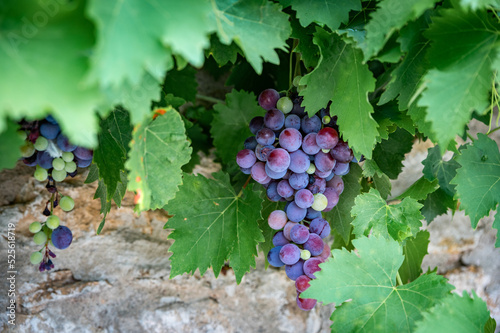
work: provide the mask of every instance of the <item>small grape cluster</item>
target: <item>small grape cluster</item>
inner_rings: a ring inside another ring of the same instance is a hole
[[[56,182],[61,182],[68,176],[74,177],[77,173],[77,168],[85,168],[91,164],[93,157],[93,151],[73,144],[68,139],[61,131],[59,125],[51,115],[42,120],[30,122],[20,121],[21,128],[20,133],[27,140],[21,148],[24,163],[29,166],[36,166],[33,177],[40,182],[47,181],[46,188],[52,197],[46,202],[43,214],[47,217],[45,222],[36,221],[30,224],[29,229],[33,234],[34,244],[43,245],[41,249],[32,253],[30,257],[31,264],[38,265],[40,272],[53,269],[55,264],[51,261],[57,255],[49,249],[49,245],[53,248],[64,250],[71,244],[73,237],[71,230],[67,227],[60,224],[60,218],[54,214],[54,209],[58,206],[64,211],[71,211],[75,204],[73,199],[68,196],[62,196],[57,189]]]
[[[254,117],[249,124],[250,130],[254,135],[245,140],[244,149],[238,152],[235,160],[243,173],[248,174],[257,182],[265,186],[269,200],[286,202],[284,210],[275,210],[268,217],[268,225],[276,231],[272,240],[274,247],[269,251],[267,258],[270,265],[277,267],[285,266],[286,274],[296,285],[298,307],[303,310],[312,310],[317,300],[301,298],[300,294],[308,288],[310,280],[315,278],[314,273],[320,270],[319,264],[328,259],[331,253],[330,248],[324,241],[331,231],[329,222],[322,218],[322,212],[327,212],[335,207],[344,188],[344,183],[341,177],[350,171],[350,162],[354,159],[352,150],[339,136],[335,116],[331,118],[328,107],[319,111],[309,118],[301,104],[302,99],[299,95],[292,98],[285,95],[280,95],[275,89],[265,89],[258,97],[259,105],[268,112],[263,116]]]

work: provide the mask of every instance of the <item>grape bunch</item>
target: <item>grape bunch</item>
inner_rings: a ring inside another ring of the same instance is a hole
[[[329,221],[322,218],[322,212],[327,212],[335,207],[344,188],[344,183],[341,177],[349,172],[353,154],[347,143],[339,135],[335,116],[331,117],[328,108],[320,110],[310,118],[301,105],[302,98],[298,96],[291,98],[285,95],[280,95],[275,89],[266,89],[258,96],[258,103],[267,113],[263,116],[254,117],[248,125],[253,135],[245,140],[244,147],[236,156],[236,161],[242,172],[249,175],[257,182],[264,186],[269,200],[286,202],[284,210],[274,210],[268,217],[268,225],[276,231],[272,241],[274,246],[267,255],[268,263],[275,267],[285,266],[285,272],[290,279],[295,281],[298,307],[303,310],[312,310],[317,300],[301,298],[300,294],[308,288],[311,280],[320,269],[319,264],[328,259],[331,253],[330,248],[324,240],[331,232]]]
[[[68,139],[61,131],[59,125],[52,116],[48,116],[44,120],[29,122],[22,120],[20,124],[21,128],[20,133],[27,140],[21,148],[23,161],[26,165],[35,167],[34,178],[40,182],[47,181],[46,188],[51,195],[50,199],[46,203],[42,213],[46,218],[45,222],[36,221],[30,224],[29,229],[33,234],[34,244],[42,246],[40,250],[33,252],[30,257],[31,264],[38,265],[40,272],[54,268],[52,260],[57,255],[49,247],[61,250],[65,249],[71,244],[73,237],[71,230],[67,227],[60,224],[60,218],[54,214],[54,209],[58,206],[65,212],[71,211],[75,204],[71,197],[61,195],[57,188],[56,182],[61,182],[68,176],[74,177],[77,173],[77,168],[86,168],[91,164],[93,157],[93,151],[73,144]]]

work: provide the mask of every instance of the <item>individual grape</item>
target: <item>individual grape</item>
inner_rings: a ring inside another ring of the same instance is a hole
[[[330,124],[330,123],[332,119],[330,116],[326,115],[321,118],[322,119],[322,123],[326,125]]]
[[[37,163],[40,167],[44,169],[48,169],[52,168],[52,164],[53,158],[47,151],[42,151],[44,152],[39,152],[37,155]]]
[[[282,247],[280,251],[279,256],[282,262],[286,265],[292,265],[298,262],[300,258],[300,249],[294,244],[287,244]]]
[[[59,205],[63,211],[67,212],[72,210],[74,207],[74,201],[71,197],[67,196],[62,196],[59,202]]]
[[[62,170],[65,168],[65,163],[63,159],[61,158],[54,158],[52,162],[52,166],[54,169],[55,170],[61,171]]]
[[[256,133],[256,139],[259,144],[263,146],[275,144],[274,143],[276,139],[276,136],[273,130],[264,127]]]
[[[285,170],[281,172],[276,172],[270,169],[267,163],[266,162],[265,169],[265,170],[267,174],[271,179],[275,179],[276,180],[280,179],[286,174],[287,170]]]
[[[298,294],[296,300],[297,305],[301,310],[306,311],[313,309],[317,302],[317,300],[316,299],[306,298],[301,298]]]
[[[77,168],[76,163],[73,161],[69,161],[71,162],[66,162],[65,165],[64,169],[68,174],[71,173],[75,172]]]
[[[243,174],[250,175],[251,173],[251,168],[241,168],[240,166],[240,170]]]
[[[74,159],[74,154],[71,152],[63,152],[61,157],[64,161],[65,162],[72,162]]]
[[[56,143],[59,148],[64,152],[70,152],[74,151],[77,147],[76,145],[70,143],[68,138],[61,133],[57,136],[56,141]]]
[[[325,238],[330,234],[331,230],[330,223],[329,225],[328,221],[320,217],[312,220],[309,226],[309,231],[312,233],[316,234],[321,237],[320,238],[324,239]]]
[[[273,248],[268,252],[267,257],[267,259],[270,265],[276,267],[280,267],[285,265],[281,260],[279,256],[280,251],[282,247],[283,246],[278,246]]]
[[[261,184],[263,184],[268,183],[271,179],[267,174],[265,171],[265,167],[264,163],[260,162],[257,162],[252,166],[251,171],[251,177],[256,181]]]
[[[255,155],[254,151],[253,151],[249,149],[243,149],[238,152],[236,158],[237,165],[243,168],[248,168],[252,167],[255,163],[257,159]]]
[[[301,208],[297,206],[295,202],[290,202],[290,203],[286,209],[286,213],[289,220],[293,222],[299,222],[303,220],[304,219],[307,212],[307,209]]]
[[[302,117],[306,116],[305,108],[301,106],[302,100],[304,99],[300,96],[293,101],[294,105],[292,110],[291,113],[300,116],[298,117]]]
[[[310,279],[307,275],[301,275],[295,280],[295,284],[297,292],[300,293],[301,293],[308,289],[310,286],[309,282],[311,281],[311,277]]]
[[[303,268],[305,275],[306,275],[312,279],[316,278],[314,274],[322,269],[318,265],[323,262],[319,259],[313,257],[304,262]]]
[[[318,211],[322,211],[327,207],[328,201],[326,197],[326,196],[321,193],[318,193],[314,195],[314,201],[312,206],[311,207],[316,210]]]
[[[316,133],[320,131],[321,129],[322,124],[321,120],[318,116],[314,115],[315,116],[311,117],[304,116],[301,121],[301,128],[303,132],[307,134],[312,132]]]
[[[296,222],[292,222],[290,221],[286,223],[283,229],[283,233],[286,239],[290,240],[291,242],[290,233],[292,228],[296,225],[298,225],[298,223]]]
[[[325,152],[319,151],[315,156],[315,163],[316,169],[318,169],[323,172],[327,172],[333,170],[336,164],[336,160],[329,154],[323,153]]]
[[[302,143],[302,136],[300,132],[296,129],[294,128],[287,128],[283,130],[279,136],[279,142],[281,147],[285,149],[289,152],[293,152],[299,149]]]
[[[285,128],[293,128],[299,130],[300,130],[300,127],[301,121],[300,117],[294,114],[289,114],[285,119]]]
[[[344,188],[344,183],[341,177],[342,176],[335,175],[331,180],[327,181],[327,187],[330,187],[335,189],[339,195],[343,192]]]
[[[267,220],[271,229],[278,230],[283,229],[283,228],[288,220],[284,211],[277,209],[279,210],[276,210],[272,211]]]
[[[260,116],[253,117],[249,124],[249,128],[252,133],[252,134],[256,135],[257,132],[264,127],[264,117]]]
[[[322,211],[327,212],[331,210],[338,204],[339,200],[339,195],[334,188],[326,187],[325,191],[323,193],[326,197],[328,201],[327,207]]]
[[[38,251],[37,252],[33,252],[30,257],[30,262],[35,265],[40,263],[42,261],[43,257],[42,253]]]
[[[75,162],[77,166],[81,168],[85,168],[89,166],[92,162],[92,160],[83,160],[77,157],[75,157]]]
[[[315,165],[312,162],[309,167],[306,171],[307,174],[311,175],[315,173],[316,169]]]
[[[268,156],[273,149],[274,151],[275,147],[272,145],[261,146],[259,143],[255,149],[255,154],[258,160],[263,161],[267,161]]]
[[[309,175],[305,173],[294,173],[292,174],[291,174],[288,180],[289,184],[293,189],[298,190],[305,188],[308,186],[309,182]]]
[[[303,268],[304,260],[300,259],[295,264],[291,265],[286,265],[285,270],[286,274],[288,278],[294,281],[300,276],[305,274],[304,273]]]
[[[328,260],[331,255],[331,250],[329,245],[327,244],[325,244],[323,251],[318,257],[320,259],[323,261],[324,261]]]
[[[265,114],[264,119],[264,124],[270,129],[274,131],[279,130],[284,126],[285,117],[283,113],[280,110],[276,109],[271,109]]]
[[[304,249],[302,250],[301,251],[301,259],[306,260],[310,258],[311,256],[311,254],[309,250]]]
[[[335,147],[339,141],[339,137],[337,131],[334,129],[330,127],[325,127],[318,132],[316,138],[317,145],[322,149],[331,149]]]
[[[52,215],[48,217],[45,223],[46,224],[48,228],[53,229],[57,228],[59,226],[60,222],[60,221],[59,217],[55,215]]]
[[[282,198],[277,192],[277,181],[271,181],[268,186],[266,190],[266,192],[267,196],[270,201],[277,202],[281,200]]]
[[[34,148],[39,151],[44,151],[47,149],[48,145],[48,141],[45,137],[41,136],[39,136],[36,140],[34,144]]]
[[[290,237],[293,242],[297,244],[302,244],[306,243],[309,238],[310,234],[308,228],[305,226],[301,224],[296,224],[298,225],[293,226],[291,230],[290,231]]]
[[[50,123],[55,124],[59,123],[53,118],[54,117],[50,115],[46,117],[45,120],[49,122]]]
[[[74,156],[82,160],[92,160],[93,156],[93,151],[82,147],[78,147],[73,151]]]
[[[244,143],[244,148],[246,149],[255,150],[256,146],[257,148],[258,143],[255,137],[256,136],[251,136],[247,138]]]
[[[32,222],[29,226],[29,231],[34,234],[39,232],[42,228],[42,224],[40,222],[36,221],[34,222]]]
[[[337,163],[333,170],[333,172],[337,175],[341,176],[345,175],[349,173],[350,169],[349,163]]]
[[[275,148],[268,156],[267,163],[270,169],[276,172],[281,172],[286,171],[290,164],[290,157],[289,153],[285,150],[281,148]]]
[[[26,165],[31,167],[37,165],[37,157],[38,153],[35,150],[35,152],[32,156],[25,158],[23,158],[23,163]]]
[[[329,181],[336,175],[333,173],[333,169],[332,171],[328,176],[324,177],[323,177],[328,184],[328,180]]]
[[[318,153],[321,149],[317,144],[316,142],[316,138],[317,134],[315,133],[308,133],[303,139],[302,146],[302,150],[306,153],[310,155],[314,155]]]
[[[321,178],[325,179],[326,182],[328,179],[333,177],[333,169],[325,172],[321,171],[317,168],[314,173],[316,175]]]
[[[314,201],[314,197],[312,193],[309,190],[305,189],[301,189],[301,190],[296,191],[294,200],[297,206],[301,208],[307,208],[311,207]]]
[[[299,75],[297,76],[295,76],[292,82],[292,83],[294,87],[298,87],[299,85],[300,79],[303,77]]]
[[[48,178],[48,174],[47,170],[41,167],[37,166],[34,173],[34,177],[36,180],[41,182],[46,180]]]
[[[285,114],[290,113],[293,108],[293,103],[291,99],[289,97],[285,96],[279,99],[276,104],[276,108]]]
[[[20,148],[21,152],[21,156],[26,158],[32,156],[35,152],[36,150],[32,142],[28,141]]]
[[[277,192],[281,197],[286,198],[292,197],[294,194],[294,189],[289,185],[288,180],[282,179],[284,180],[279,181],[277,187]]]
[[[337,144],[332,150],[331,148],[330,154],[339,162],[344,163],[348,163],[352,161],[353,159],[353,153],[346,142],[340,140]]]
[[[59,182],[63,181],[66,177],[67,176],[67,172],[64,170],[52,170],[51,175],[54,180],[54,181]]]
[[[307,213],[305,219],[310,221],[316,218],[321,217],[321,212],[317,211],[310,207],[307,209]]]
[[[51,239],[53,243],[55,248],[62,250],[68,248],[71,243],[73,238],[71,230],[68,227],[64,226],[60,226],[53,230]]]
[[[276,90],[272,89],[266,89],[259,94],[258,98],[258,102],[260,106],[266,110],[270,110],[276,107],[276,104],[280,97],[279,93]]]
[[[314,233],[310,233],[310,235],[308,239],[304,244],[304,249],[309,251],[311,254],[311,256],[317,256],[321,254],[323,252],[324,248],[324,244],[325,244],[320,236]]]
[[[45,244],[47,240],[47,235],[44,231],[40,231],[33,235],[33,242],[34,240],[35,244],[40,245]]]
[[[51,140],[56,139],[56,138],[60,131],[60,128],[58,124],[47,123],[43,123],[40,127],[40,134],[44,137]]]
[[[290,243],[290,241],[284,237],[283,231],[279,231],[275,233],[273,237],[272,242],[274,246],[283,246]]]
[[[316,175],[311,175],[309,179],[309,184],[307,187],[313,194],[322,193],[323,193],[326,188],[326,182],[323,178],[319,177]]]
[[[309,168],[311,164],[310,160],[307,154],[305,154],[302,150],[298,150],[291,153],[290,154],[290,163],[289,168],[292,172],[297,173],[302,173],[306,172]]]

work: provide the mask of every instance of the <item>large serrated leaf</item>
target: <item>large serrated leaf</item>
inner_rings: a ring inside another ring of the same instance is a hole
[[[183,122],[178,112],[169,107],[164,114],[159,116],[155,119],[148,117],[134,129],[129,156],[125,166],[129,172],[128,176],[129,182],[127,189],[138,192],[136,209],[140,211],[160,208],[173,198],[182,182],[182,174],[181,167],[189,162],[192,150],[187,139]]]
[[[175,198],[165,207],[172,216],[163,228],[174,230],[168,237],[175,240],[169,251],[173,253],[170,259],[172,263],[171,277],[184,273],[194,273],[198,268],[202,276],[209,267],[213,268],[216,277],[228,258],[235,272],[237,282],[240,282],[244,273],[249,271],[250,267],[255,267],[255,256],[257,256],[257,243],[265,241],[257,221],[261,219],[260,209],[262,204],[260,193],[249,188],[244,189],[241,195],[237,195],[231,185],[227,174],[215,173],[213,179],[208,179],[202,176],[184,174],[184,182]]]
[[[421,161],[424,166],[423,173],[425,178],[430,181],[438,180],[440,188],[444,191],[450,196],[454,196],[455,192],[455,186],[452,184],[450,184],[451,179],[456,176],[456,169],[460,166],[453,158],[447,161],[443,161],[439,146],[435,146],[428,149],[428,154],[425,160]]]
[[[422,271],[421,267],[424,256],[429,253],[427,251],[429,243],[429,239],[430,235],[428,231],[422,230],[417,233],[415,237],[410,238],[406,239],[405,243],[403,247],[403,253],[405,257],[404,261],[398,272],[399,272],[401,279],[403,283],[408,283],[415,280],[421,275]]]

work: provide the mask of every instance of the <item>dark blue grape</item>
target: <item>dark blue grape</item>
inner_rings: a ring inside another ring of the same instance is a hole
[[[292,110],[291,113],[300,116],[298,117],[302,117],[306,116],[305,108],[301,106],[302,100],[303,100],[302,97],[297,97],[293,102],[294,105]]]
[[[62,250],[68,248],[71,243],[73,238],[71,230],[68,227],[64,226],[60,226],[53,230],[51,238],[52,242],[56,248]]]
[[[302,221],[305,217],[307,213],[307,209],[301,208],[297,206],[295,202],[291,202],[286,209],[286,213],[289,220],[293,222],[298,222]]]
[[[256,136],[251,136],[246,139],[244,143],[244,148],[246,149],[255,150],[256,146],[257,148],[258,143],[255,137]]]
[[[294,114],[289,114],[285,119],[285,128],[294,128],[300,131],[301,121],[300,117]]]
[[[58,147],[64,152],[70,152],[74,151],[77,147],[77,146],[70,143],[68,138],[61,133],[57,136],[56,142]]]
[[[48,139],[52,140],[56,138],[60,131],[60,128],[58,124],[54,124],[47,122],[48,123],[43,123],[40,127],[40,134],[47,139]]]
[[[50,115],[46,117],[45,120],[52,124],[57,124],[57,121]]]
[[[92,160],[93,156],[93,151],[82,147],[77,147],[73,152],[74,156],[82,160]]]
[[[75,158],[74,160],[78,167],[83,168],[85,168],[89,166],[92,162],[92,160],[83,160],[75,156]]]
[[[28,166],[36,166],[37,164],[37,157],[38,153],[36,150],[35,153],[31,156],[23,159],[24,164]]]
[[[268,186],[266,192],[267,196],[270,201],[277,202],[281,200],[281,196],[278,194],[277,190],[277,186],[278,182],[276,181],[271,181]]]
[[[288,180],[290,185],[293,189],[298,190],[305,188],[309,185],[309,175],[306,173],[295,173],[291,174]]]
[[[299,260],[299,261],[292,265],[286,265],[285,270],[287,277],[292,280],[295,281],[299,276],[304,275],[303,267],[304,263],[304,260],[300,259]]]
[[[277,231],[273,237],[272,242],[274,246],[283,246],[290,243],[290,241],[284,237],[283,231]]]
[[[250,132],[251,130],[252,134],[256,135],[257,132],[264,127],[264,117],[260,116],[253,117],[249,124]]]
[[[245,174],[250,175],[251,173],[251,168],[241,168],[240,166],[240,171]]]
[[[44,152],[38,152],[37,157],[37,164],[41,167],[45,169],[49,169],[52,168],[52,162],[54,158],[46,151],[42,151]]]
[[[322,216],[320,211],[317,211],[310,207],[307,210],[306,216],[305,219],[308,220],[312,220],[314,219]]]
[[[280,267],[285,265],[281,260],[279,256],[280,251],[282,247],[283,246],[278,246],[273,248],[268,252],[267,259],[270,265],[276,267]]]
[[[274,131],[280,130],[284,125],[285,118],[284,113],[277,109],[271,109],[265,114],[264,118],[264,122],[265,126],[266,126]]]
[[[306,116],[303,117],[301,121],[301,128],[304,133],[312,133],[312,132],[316,133],[320,131],[321,129],[322,124],[321,120],[318,116],[314,115],[314,116],[310,118]]]
[[[256,139],[259,144],[263,146],[270,145],[274,143],[276,139],[276,135],[275,134],[271,129],[267,128],[263,128],[257,132],[256,135]]]

